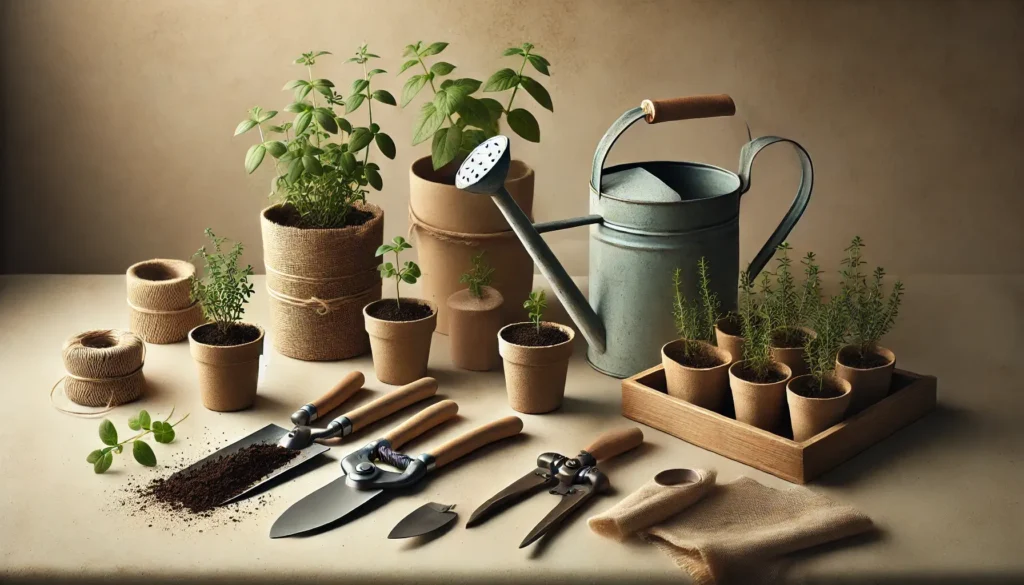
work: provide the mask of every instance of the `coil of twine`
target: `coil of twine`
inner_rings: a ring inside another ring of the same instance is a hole
[[[192,301],[190,294],[190,280],[195,274],[195,268],[191,263],[180,260],[156,259],[133,264],[126,272],[127,300],[130,310],[130,329],[146,342],[159,344],[174,343],[184,340],[190,330],[204,322],[201,306]]]
[[[66,373],[51,389],[51,403],[55,389],[63,382],[65,396],[75,404],[91,407],[104,407],[104,410],[87,412],[67,410],[55,405],[57,409],[68,414],[83,415],[99,415],[110,411],[115,407],[138,399],[141,395],[145,382],[143,371],[146,351],[144,342],[134,333],[116,330],[91,330],[71,337],[63,344],[62,357]]]

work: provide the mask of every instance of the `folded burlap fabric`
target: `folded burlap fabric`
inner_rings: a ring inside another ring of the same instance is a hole
[[[590,527],[599,534],[619,539],[633,534],[656,545],[667,554],[699,584],[764,582],[777,572],[779,558],[787,554],[868,531],[873,527],[868,517],[848,506],[842,505],[800,486],[778,491],[744,476],[728,484],[715,485],[715,472],[706,470],[672,470],[660,474],[611,509],[589,520]]]

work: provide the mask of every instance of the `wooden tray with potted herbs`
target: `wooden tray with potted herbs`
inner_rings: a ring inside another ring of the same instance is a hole
[[[800,442],[740,422],[733,418],[731,399],[720,414],[666,394],[664,368],[659,365],[622,381],[622,414],[626,417],[677,437],[695,445],[792,482],[803,484],[832,469],[895,432],[922,417],[935,407],[938,383],[934,376],[922,375],[896,369],[888,397],[807,440]]]

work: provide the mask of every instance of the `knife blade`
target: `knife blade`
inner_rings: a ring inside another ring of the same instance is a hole
[[[383,489],[361,490],[349,486],[346,482],[345,476],[341,476],[298,501],[290,507],[276,520],[271,529],[270,538],[278,538],[292,536],[320,528],[340,520],[357,510],[381,494]]]
[[[451,510],[456,506],[430,502],[416,509],[399,522],[388,535],[388,539],[400,539],[421,536],[440,529],[455,520],[458,515]]]

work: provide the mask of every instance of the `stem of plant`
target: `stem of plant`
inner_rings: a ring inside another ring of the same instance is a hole
[[[508,104],[506,108],[506,113],[510,113],[512,104],[518,90],[520,83],[517,83],[513,90]],[[517,78],[521,78],[522,73],[528,60],[529,50],[524,54],[524,58],[520,68],[517,74]]]
[[[401,279],[400,275],[396,280],[396,307],[400,308],[400,295],[399,290]],[[395,263],[396,269],[399,269],[400,264],[399,263],[399,254],[396,250],[395,254],[396,256],[396,261]]]
[[[316,90],[311,90],[310,94],[314,110],[317,106],[316,97],[315,98]],[[311,85],[313,81],[311,65],[307,65],[308,77]],[[321,145],[319,132],[314,132],[317,142],[318,149]],[[319,125],[314,116],[312,123],[318,127]],[[322,162],[321,155],[317,155],[317,159]]]
[[[429,77],[429,71],[426,67],[424,62],[421,57],[417,55],[417,59],[424,71],[424,74],[428,76],[428,83],[430,84],[432,92],[436,95],[437,91],[432,78]],[[447,117],[450,124],[454,126],[454,122],[450,114]]]
[[[365,61],[362,65],[364,76],[364,78],[367,82],[367,86],[365,89],[366,100],[368,108],[368,121],[370,127],[373,123],[372,114],[372,100],[370,88],[370,80],[367,76]],[[364,168],[367,163],[373,143],[372,141],[366,148],[366,151],[364,157]]]

